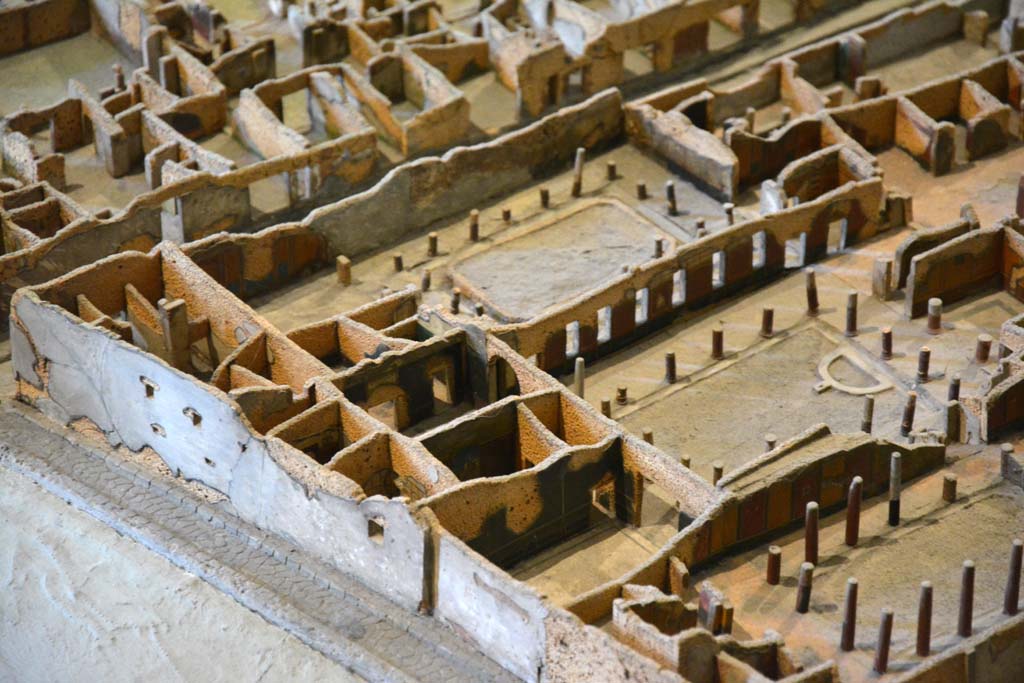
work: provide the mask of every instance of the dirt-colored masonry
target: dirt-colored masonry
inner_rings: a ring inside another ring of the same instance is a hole
[[[58,96],[22,105],[6,97],[0,128],[0,308],[16,399],[122,453],[151,453],[180,481],[241,518],[462,639],[521,681],[853,682],[862,680],[1008,682],[1024,678],[1024,618],[1020,613],[1024,470],[1019,444],[1024,433],[1024,125],[1024,31],[1016,1],[895,3],[883,17],[856,2],[740,0],[502,0],[493,3],[272,1],[244,22],[237,3],[211,1],[45,0],[0,7],[0,95],[12,60],[46,54],[59,65]],[[101,77],[68,59],[63,46],[102,39],[124,57]]]

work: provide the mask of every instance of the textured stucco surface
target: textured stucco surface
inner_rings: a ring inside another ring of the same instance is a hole
[[[316,680],[350,682],[363,680],[242,606],[212,586],[49,493],[15,472],[0,466],[0,585],[0,614],[0,679],[11,681],[101,680],[106,681],[154,680],[255,681]]]

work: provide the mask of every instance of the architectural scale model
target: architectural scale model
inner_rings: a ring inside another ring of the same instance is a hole
[[[5,395],[0,408],[0,463],[199,577],[345,669],[357,681],[801,682],[1018,683],[1024,680],[1024,619],[1020,598],[1024,517],[1024,3],[1017,0],[495,0],[0,0],[0,311]]]

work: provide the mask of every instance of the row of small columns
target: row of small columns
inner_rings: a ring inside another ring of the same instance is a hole
[[[819,511],[817,502],[808,502],[805,512],[805,528],[804,559],[799,569],[795,607],[797,613],[809,612],[814,570],[819,563]],[[962,639],[972,636],[975,575],[975,563],[966,559],[962,567],[957,633]],[[1002,613],[1011,616],[1018,614],[1022,565],[1024,558],[1024,542],[1016,538],[1012,543]],[[920,588],[916,641],[916,654],[926,658],[931,653],[931,635],[933,592],[931,581],[923,581]],[[840,650],[850,651],[854,650],[858,588],[858,581],[852,577],[847,580],[841,629]],[[852,547],[858,544],[863,484],[862,477],[854,477],[848,491],[845,537],[845,544]],[[882,608],[874,665],[876,673],[887,672],[894,614],[890,608]],[[900,523],[901,456],[898,452],[891,455],[888,524],[895,527]],[[779,585],[781,576],[781,547],[772,544],[767,551],[766,582],[770,585]],[[947,502],[954,502],[956,495],[956,475],[946,474],[943,481],[942,498]],[[1002,449],[1012,451],[1012,446],[1004,444]]]

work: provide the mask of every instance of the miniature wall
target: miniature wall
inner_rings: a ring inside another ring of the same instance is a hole
[[[435,617],[456,626],[489,656],[524,681],[537,681],[545,658],[545,620],[550,610],[542,597],[529,587],[513,579],[479,555],[451,534],[439,529],[435,533],[437,560]]]
[[[547,431],[525,405],[520,404],[518,397],[509,397],[464,418],[460,418],[420,437],[421,443],[439,460],[450,468],[462,482],[483,477],[504,476],[538,463],[566,445]]]
[[[693,124],[687,116],[675,110],[664,113],[658,113],[648,106],[642,113],[633,107],[634,121],[640,124],[633,129],[632,140],[645,147],[649,147],[672,166],[724,201],[730,201],[738,190],[741,173],[735,153],[713,134]]]
[[[267,37],[250,41],[225,53],[209,64],[208,68],[225,87],[229,97],[236,95],[242,90],[274,77],[276,72],[276,50],[273,38]]]
[[[85,0],[44,0],[40,2],[20,3],[0,8],[0,56],[30,49],[86,32],[90,27],[90,3]]]
[[[892,61],[903,55],[960,34],[964,14],[961,8],[946,2],[932,2],[919,7],[896,11],[879,21],[856,30],[856,35],[864,41],[863,48],[866,55],[864,67],[870,69]]]
[[[719,482],[720,486],[735,493],[736,497],[727,500],[720,514],[712,521],[707,550],[709,557],[732,545],[778,531],[803,518],[807,502],[817,502],[826,511],[844,505],[850,482],[855,475],[864,478],[864,496],[876,495],[888,489],[890,455],[899,451],[903,457],[902,471],[904,480],[910,480],[944,466],[945,446],[920,444],[907,447],[861,434],[832,436],[827,429],[818,427],[733,471]],[[813,451],[825,450],[824,455],[806,459],[800,451],[814,443]],[[787,458],[793,458],[793,463],[781,464]]]
[[[320,467],[278,439],[254,436],[246,420],[223,394],[102,330],[83,325],[55,304],[44,302],[36,292],[23,290],[16,301],[13,358],[24,400],[35,403],[63,422],[85,416],[116,441],[134,449],[152,446],[175,472],[227,494],[233,510],[246,519],[338,567],[411,610],[424,607],[472,638],[487,654],[526,680],[533,680],[549,658],[545,619],[552,613],[536,592],[506,575],[439,527],[432,531],[400,501],[374,497],[359,501],[359,488],[349,479]],[[97,266],[40,290],[63,305],[72,302],[77,291],[86,291],[105,309],[118,308],[124,295],[117,283],[134,282],[150,297],[160,296],[160,252],[152,255],[130,254],[117,257],[116,282],[110,282],[112,270]],[[654,670],[648,663],[602,635],[589,634],[641,672]],[[197,272],[190,272],[186,282],[174,286],[209,287],[210,306],[229,296]],[[84,383],[105,388],[81,398],[76,388]],[[116,394],[127,398],[137,394],[139,399],[111,403],[103,397]],[[99,365],[86,361],[97,354],[110,362]],[[560,618],[580,625],[564,612]]]
[[[1019,614],[921,662],[910,671],[893,680],[899,683],[1014,683],[1024,668],[1024,614]]]
[[[1008,142],[1010,110],[1020,108],[1019,88],[1022,66],[1014,55],[1009,55],[992,60],[981,66],[944,79],[939,79],[917,88],[829,110],[831,116],[847,134],[869,150],[881,149],[896,144],[937,176],[948,172],[954,164],[954,126],[948,119],[964,120],[968,130],[968,157],[973,159],[1003,148]]]
[[[785,271],[785,242],[806,235],[805,264],[826,256],[829,227],[835,220],[847,219],[847,245],[869,238],[886,227],[879,222],[885,194],[878,177],[857,182],[851,181],[808,202],[751,220],[685,245],[662,258],[647,263],[619,276],[599,291],[591,291],[526,324],[496,326],[492,332],[526,357],[537,355],[538,368],[558,372],[568,371],[566,344],[567,326],[578,321],[579,356],[595,358],[682,315],[702,308],[744,288],[768,281]],[[717,285],[713,279],[713,261],[716,253],[724,254],[725,264],[721,281]],[[648,290],[646,318],[638,324],[637,293]],[[754,266],[754,237],[764,235],[760,262]],[[608,337],[600,337],[601,317],[608,316]]]
[[[765,137],[742,130],[732,130],[729,139],[729,145],[738,160],[738,186],[745,187],[774,177],[790,162],[818,150],[822,144],[822,123],[814,119],[801,119],[775,130]]]
[[[910,273],[911,262],[914,257],[939,246],[950,240],[965,234],[972,229],[972,224],[968,221],[963,219],[949,225],[935,228],[915,230],[912,234],[897,247],[894,257],[894,286],[898,289],[904,288]]]
[[[350,401],[366,409],[391,401],[395,403],[395,430],[402,431],[436,414],[434,376],[440,373],[444,379],[452,404],[456,405],[465,400],[468,381],[464,332],[454,329],[442,336],[425,341],[419,346],[403,351],[388,351],[375,358],[364,358],[354,366],[338,373],[332,381]]]
[[[818,425],[729,475],[720,489],[731,494],[711,505],[640,567],[577,598],[566,608],[590,624],[607,617],[626,584],[651,585],[670,591],[670,558],[677,558],[693,571],[709,561],[751,541],[781,532],[804,517],[805,502],[818,501],[824,509],[840,507],[845,501],[845,492],[853,475],[865,477],[865,495],[874,495],[887,489],[891,453],[898,450],[903,456],[903,476],[906,481],[944,465],[944,446],[925,444],[905,446],[859,434],[833,436],[825,425]],[[815,442],[824,442],[813,456],[801,456],[799,448]],[[766,467],[774,470],[771,479],[763,479]],[[743,482],[742,491],[729,491],[738,483]],[[776,461],[793,460],[780,466]]]
[[[910,317],[922,316],[926,311],[928,298],[941,298],[947,306],[980,290],[1002,288],[1005,252],[1003,228],[988,228],[969,232],[912,258],[906,285],[905,312]]]
[[[331,253],[353,258],[398,242],[436,220],[467,211],[486,200],[514,190],[541,176],[561,169],[573,158],[576,148],[600,149],[618,139],[622,129],[621,94],[616,90],[608,90],[574,107],[568,107],[520,130],[481,144],[452,149],[443,156],[420,159],[393,169],[379,183],[369,190],[311,212],[302,224],[327,239]]]
[[[622,467],[621,447],[613,438],[592,446],[581,446],[546,460],[532,468],[509,475],[472,480],[426,502],[444,527],[472,548],[499,566],[510,566],[587,528],[590,522],[591,489],[608,476],[614,478],[617,498],[626,485]]]
[[[216,235],[184,245],[183,251],[222,286],[243,300],[269,292],[327,265],[326,245],[321,237],[294,226],[285,225],[267,229],[253,234],[243,233]]]
[[[24,390],[22,399],[31,401],[39,390],[49,398],[38,405],[62,423],[85,415],[114,442],[135,450],[151,445],[173,470],[227,494],[238,513],[264,529],[281,534],[322,559],[338,565],[410,609],[417,609],[422,601],[425,534],[402,503],[373,499],[358,502],[359,489],[351,481],[316,467],[314,462],[279,442],[254,436],[250,426],[223,394],[104,331],[77,324],[69,314],[26,290],[15,303],[16,331],[12,333],[12,358]],[[142,285],[152,257],[133,255],[119,260],[128,267],[123,276]],[[383,539],[368,536],[369,518],[379,518],[384,529]],[[104,391],[82,393],[75,388],[85,385],[106,387]],[[84,357],[107,357],[109,362],[97,365]],[[104,397],[122,396],[124,401],[110,402]],[[82,283],[94,297],[94,288]]]
[[[967,397],[964,406],[979,415],[979,438],[983,441],[989,441],[1020,423],[1024,418],[1024,377],[1011,375],[994,385],[986,395],[977,397]]]

